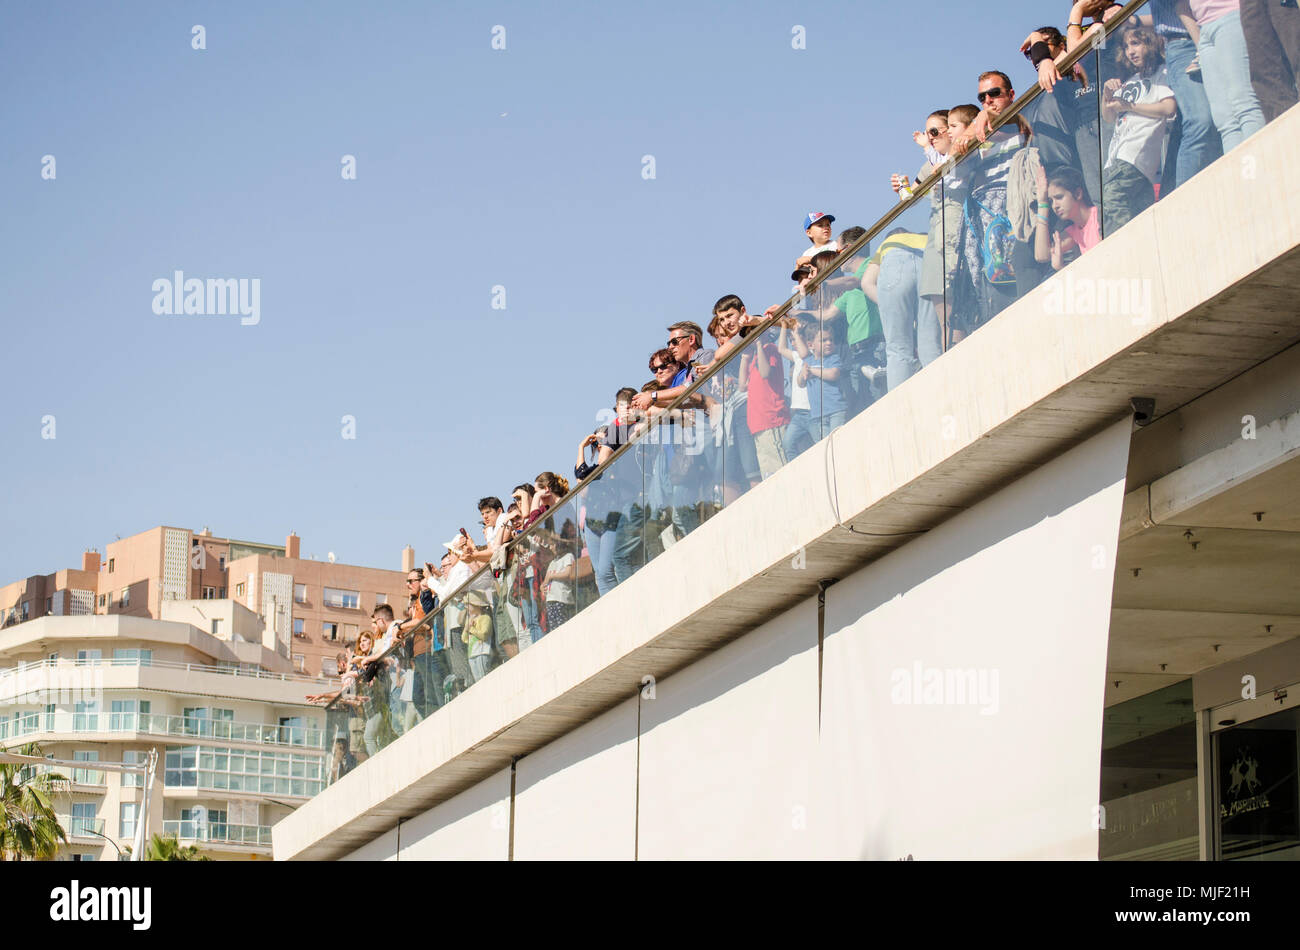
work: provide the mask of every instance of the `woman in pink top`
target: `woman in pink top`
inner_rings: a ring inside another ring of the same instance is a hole
[[[1099,209],[1090,199],[1081,173],[1073,167],[1058,167],[1050,177],[1040,167],[1037,172],[1038,204],[1035,239],[1035,258],[1044,263],[1049,260],[1056,271],[1065,266],[1064,258],[1076,248],[1081,254],[1095,247],[1101,240]],[[1064,240],[1059,230],[1050,231],[1048,223],[1048,205],[1058,221],[1066,224]]]
[[[1189,0],[1191,12],[1201,30],[1197,47],[1203,82],[1213,120],[1222,138],[1223,152],[1227,152],[1265,125],[1263,112],[1252,85],[1247,45],[1241,22],[1239,0]]]

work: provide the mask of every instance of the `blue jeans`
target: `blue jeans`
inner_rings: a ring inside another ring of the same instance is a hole
[[[521,600],[521,606],[525,626],[529,632],[533,644],[537,643],[544,635],[539,619],[539,609],[537,604],[531,596],[525,595]]]
[[[783,437],[783,445],[787,460],[792,460],[809,448],[818,438],[811,427],[810,410],[802,409],[794,409],[791,414],[791,421],[786,427]]]
[[[881,318],[885,334],[888,387],[891,391],[941,354],[940,323],[932,302],[918,293],[923,258],[908,251],[894,250],[885,255],[881,264],[878,283]]]
[[[589,526],[584,526],[584,534],[594,573],[594,579],[600,596],[606,595],[618,582],[613,564],[615,552],[615,530],[606,530],[598,535]],[[586,515],[590,519],[594,514],[589,510]]]
[[[630,578],[643,563],[643,529],[646,518],[644,506],[634,503],[629,505],[620,520],[614,538],[612,564],[617,583],[621,583]]]
[[[1198,49],[1205,88],[1214,122],[1220,133],[1224,152],[1228,152],[1264,126],[1263,112],[1255,93],[1251,80],[1249,59],[1239,11],[1233,11],[1202,27]]]
[[[1186,70],[1196,55],[1196,47],[1189,38],[1175,38],[1166,40],[1166,58],[1168,82],[1174,93],[1178,111],[1176,156],[1172,162],[1173,174],[1165,174],[1160,194],[1165,195],[1187,181],[1217,158],[1220,151],[1217,131],[1214,127],[1205,85],[1187,74]]]
[[[834,429],[844,425],[847,420],[847,410],[839,410],[820,417],[811,421],[813,432],[818,435],[818,439],[826,437]]]

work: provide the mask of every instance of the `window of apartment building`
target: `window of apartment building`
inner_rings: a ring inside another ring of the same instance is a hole
[[[341,624],[341,635],[345,641],[355,643],[358,636],[359,628],[357,624],[347,623]]]
[[[326,587],[323,592],[323,600],[326,606],[347,609],[358,609],[360,605],[360,595],[358,591],[345,590]]]
[[[45,707],[45,722],[44,727],[45,731],[53,731],[54,727],[55,715],[56,708],[54,703],[47,703]]]
[[[182,808],[180,812],[180,819],[182,823],[194,823],[199,821],[199,816],[202,816],[204,822],[210,825],[226,825],[228,812],[224,809],[212,809],[201,806],[194,806],[186,808]],[[202,807],[202,811],[197,810]]]
[[[202,599],[216,599],[216,588],[212,586],[205,586],[202,590]]]
[[[24,622],[30,618],[30,601],[23,601],[21,604],[21,618]]]
[[[106,595],[100,594],[98,597],[98,606],[102,608],[106,606]]]
[[[295,637],[306,638],[305,621],[301,618],[294,618],[293,623],[293,634]]]
[[[223,791],[248,792],[305,797],[317,794],[322,788],[322,761],[319,756],[284,752],[257,751],[205,746],[168,746],[165,755],[164,781],[167,787],[193,787]]]
[[[123,588],[120,593],[119,601],[120,603],[120,608],[125,609],[129,606],[130,593],[129,588]]]
[[[100,706],[98,700],[94,701],[76,701],[74,709],[74,731],[78,732],[93,731],[98,731]]]
[[[135,666],[149,666],[152,662],[152,649],[130,648],[114,648],[112,658],[112,665]]]
[[[107,566],[108,573],[113,573],[115,569],[115,558],[110,557],[108,560],[108,568]]]
[[[107,595],[107,605],[110,609],[114,604],[114,594],[110,591]]]
[[[136,831],[136,824],[139,812],[139,803],[122,803],[120,806],[119,837],[125,839],[134,838]]]
[[[94,862],[96,859],[95,855],[90,853],[74,853],[70,855],[70,860],[74,862]]]
[[[307,589],[305,584],[295,584],[294,589],[294,601],[297,603],[303,604],[307,603]]]
[[[147,731],[150,724],[148,719],[151,708],[151,702],[146,700],[128,699],[115,699],[111,701],[108,726],[110,731]]]
[[[70,807],[70,818],[68,831],[71,836],[87,836],[98,830],[96,818],[96,802],[73,802]]]
[[[184,707],[183,712],[183,732],[188,735],[214,736],[229,738],[230,732],[229,725],[222,725],[234,721],[234,709],[199,707]]]
[[[388,595],[384,593],[377,593],[375,596],[375,606],[386,604],[388,603]]]
[[[76,659],[77,665],[88,666],[97,666],[101,663],[102,657],[102,650],[98,649],[85,649],[78,650]]]
[[[306,740],[306,731],[309,725],[307,718],[300,716],[293,716],[289,717],[281,716],[279,722],[281,736],[280,741],[296,745],[303,745]]]
[[[219,569],[224,571],[226,566],[226,555],[219,555]]]
[[[53,612],[53,601],[51,596],[50,598],[46,598],[45,605],[45,612],[47,615]]]
[[[221,618],[212,618],[211,623],[211,632],[214,637],[221,638]]]
[[[339,639],[341,623],[332,621],[324,621],[322,624],[322,634],[325,640],[335,641]]]
[[[292,655],[295,672],[304,673],[306,672],[306,660],[304,654],[295,653]]]
[[[99,785],[104,784],[104,772],[86,767],[74,767],[72,775],[73,783],[83,785]],[[99,750],[74,750],[73,759],[77,762],[99,762]]]
[[[134,764],[143,765],[147,763],[148,753],[142,750],[131,750],[122,752],[122,760],[124,764]],[[144,781],[144,776],[142,772],[122,772],[120,783],[122,787],[143,787]],[[141,705],[148,706],[147,702]]]
[[[333,676],[337,675],[337,660],[331,657],[320,657],[320,675],[324,677]]]
[[[235,596],[241,598],[245,596],[246,590],[246,582],[238,582],[235,587]]]

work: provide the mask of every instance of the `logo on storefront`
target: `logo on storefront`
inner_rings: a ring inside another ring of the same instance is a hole
[[[1263,787],[1259,775],[1259,763],[1248,746],[1241,749],[1228,772],[1230,783],[1225,797],[1233,800],[1220,803],[1220,819],[1230,818],[1242,814],[1269,808],[1270,804],[1267,793],[1261,791]]]

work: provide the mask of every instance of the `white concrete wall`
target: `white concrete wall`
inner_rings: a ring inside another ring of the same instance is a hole
[[[1125,420],[830,589],[827,599],[822,720],[815,815],[818,855],[840,858],[1097,858],[1097,834],[1091,823],[1098,799],[1104,686],[1111,594],[1130,431]],[[953,691],[929,691],[936,671],[946,679],[952,670]]]
[[[400,860],[506,860],[509,852],[510,770],[505,769],[419,816],[400,824]]]
[[[799,858],[811,854],[808,832],[809,783],[815,762],[817,735],[817,604],[814,598],[776,617],[753,632],[657,684],[654,699],[642,703],[639,855],[648,859],[715,858]]]
[[[816,600],[801,604],[711,654],[518,762],[515,804],[516,858],[632,858],[634,846],[640,858],[1096,858],[1098,839],[1091,820],[1098,800],[1105,665],[1113,573],[1131,425],[1125,419],[942,525],[828,589],[819,723]],[[402,825],[402,858],[505,858],[508,848],[509,770]],[[926,693],[927,672],[975,671],[975,691],[962,696]],[[914,677],[922,669],[915,692],[896,671]]]
[[[636,837],[637,732],[638,698],[632,698],[516,763],[515,827],[514,857],[518,860],[541,859],[632,859]]]

